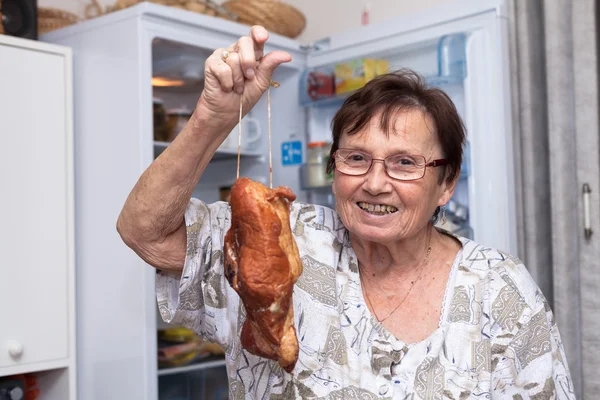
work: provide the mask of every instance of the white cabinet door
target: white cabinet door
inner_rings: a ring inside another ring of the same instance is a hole
[[[67,133],[66,62],[64,56],[4,44],[0,42],[0,189],[0,376],[4,367],[61,360],[68,357],[69,323],[69,264],[71,248],[69,226],[71,201],[69,197],[69,143]]]

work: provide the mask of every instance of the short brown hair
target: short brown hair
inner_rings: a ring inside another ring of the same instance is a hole
[[[437,136],[442,148],[444,158],[448,159],[449,163],[440,178],[440,184],[445,174],[448,183],[454,180],[459,172],[462,160],[462,151],[465,138],[465,127],[453,102],[445,92],[437,88],[427,86],[425,79],[414,71],[407,69],[402,69],[397,71],[381,75],[370,81],[362,88],[353,93],[344,103],[335,116],[332,122],[332,129],[333,141],[329,160],[327,166],[327,173],[333,172],[335,165],[333,155],[339,147],[339,143],[342,133],[350,135],[357,133],[368,123],[374,115],[381,111],[380,126],[387,136],[393,123],[392,119],[397,111],[416,109],[420,110],[430,116],[434,123]]]

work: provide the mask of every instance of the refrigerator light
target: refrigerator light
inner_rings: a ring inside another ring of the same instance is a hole
[[[152,80],[152,86],[159,87],[175,87],[182,86],[184,85],[184,81],[180,79],[176,79],[160,77],[153,77]]]

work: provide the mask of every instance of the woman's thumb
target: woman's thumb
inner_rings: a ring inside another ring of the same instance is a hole
[[[289,62],[293,59],[290,54],[284,51],[272,51],[267,54],[261,59],[259,64],[257,68],[260,74],[270,79],[274,71],[277,67],[283,63]]]

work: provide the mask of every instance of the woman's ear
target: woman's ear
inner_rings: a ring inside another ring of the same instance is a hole
[[[460,174],[460,169],[458,169],[454,178],[449,182],[447,175],[441,184],[442,188],[442,192],[440,197],[438,201],[438,206],[443,206],[447,204],[452,197],[454,193]]]

